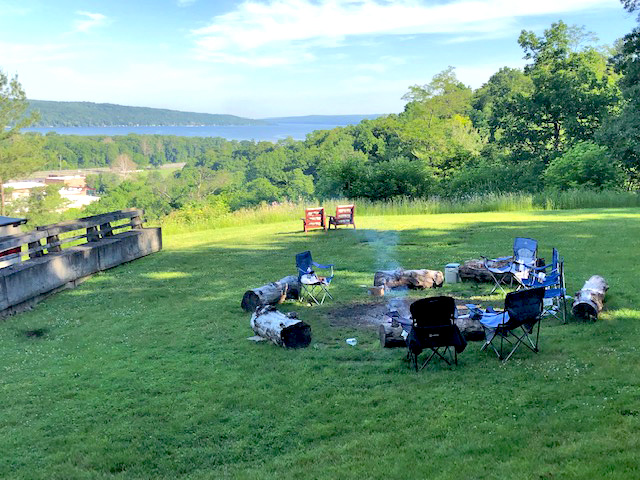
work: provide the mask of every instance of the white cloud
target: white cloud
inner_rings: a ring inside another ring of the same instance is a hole
[[[2,64],[11,66],[17,65],[53,62],[58,62],[61,60],[66,60],[74,57],[75,55],[69,51],[69,45],[65,44],[28,44],[6,43],[0,42],[0,50],[2,53]]]
[[[107,22],[107,18],[105,15],[98,13],[94,13],[83,11],[77,11],[76,14],[85,18],[81,19],[74,20],[74,32],[81,32],[85,33],[94,28],[95,27],[103,25]]]
[[[601,7],[619,7],[617,0],[540,0],[533,2],[506,0],[455,0],[451,2],[434,4],[423,0],[271,0],[264,2],[246,0],[234,10],[214,18],[209,25],[192,31],[201,58],[217,58],[219,62],[229,58],[237,63],[239,57],[251,58],[252,54],[268,54],[273,50],[284,50],[290,53],[288,63],[295,62],[300,52],[313,47],[334,47],[343,44],[347,39],[377,35],[388,35],[407,36],[421,34],[454,34],[459,37],[470,34],[493,35],[502,29],[512,27],[518,17],[565,13]]]
[[[195,3],[195,0],[177,0],[177,5],[180,7],[185,7]]]

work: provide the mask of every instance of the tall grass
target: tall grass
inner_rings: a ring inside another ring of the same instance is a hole
[[[548,192],[535,194],[521,193],[492,193],[450,198],[437,197],[425,198],[412,198],[404,197],[383,201],[372,201],[368,199],[334,199],[322,201],[288,202],[271,205],[263,205],[253,208],[243,209],[230,213],[222,213],[216,208],[205,208],[176,211],[162,220],[163,229],[168,233],[176,233],[239,226],[301,220],[307,207],[324,206],[327,215],[331,215],[337,205],[356,203],[356,216],[413,215],[429,214],[550,210],[559,210],[589,208],[609,208],[640,207],[640,195],[636,192],[574,190],[562,192]]]

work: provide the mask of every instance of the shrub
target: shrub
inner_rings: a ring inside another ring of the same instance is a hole
[[[552,190],[567,190],[579,188],[584,188],[594,190],[619,189],[623,182],[623,173],[621,167],[611,159],[607,152],[606,147],[600,146],[592,142],[580,142],[562,155],[551,161],[544,173],[544,182],[546,187]]]

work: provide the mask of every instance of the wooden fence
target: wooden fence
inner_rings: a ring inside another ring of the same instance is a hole
[[[0,237],[0,316],[13,313],[34,304],[45,296],[61,289],[75,286],[81,280],[95,273],[158,251],[162,248],[161,228],[143,228],[143,210],[132,208],[38,227],[33,231]]]

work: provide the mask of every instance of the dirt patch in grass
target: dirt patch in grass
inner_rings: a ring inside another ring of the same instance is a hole
[[[409,316],[409,306],[416,298],[392,298],[387,297],[379,300],[371,300],[364,302],[356,302],[344,305],[340,305],[330,309],[327,313],[330,325],[334,327],[357,327],[361,328],[372,327],[376,328],[385,321],[384,316],[390,309],[390,303],[404,316]]]

